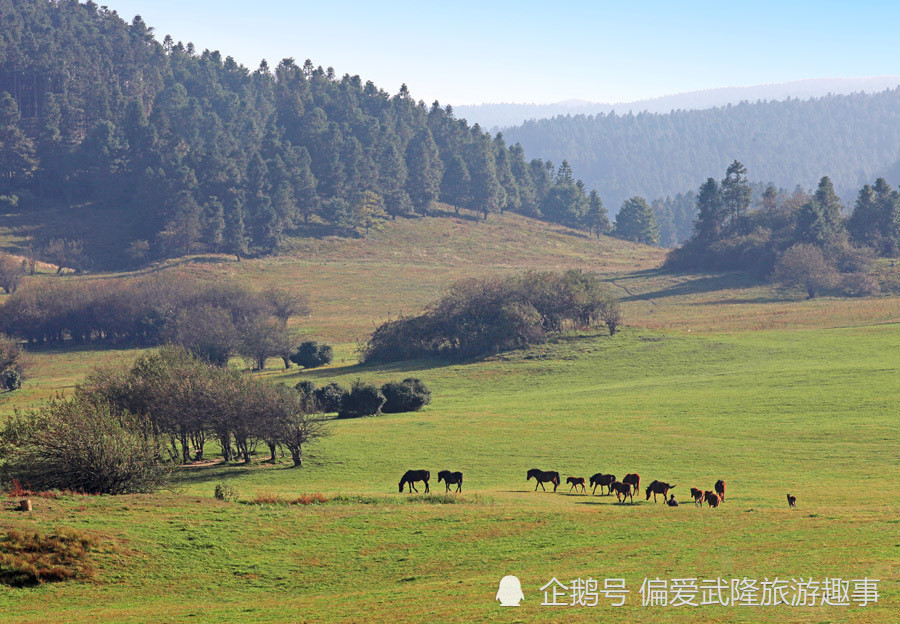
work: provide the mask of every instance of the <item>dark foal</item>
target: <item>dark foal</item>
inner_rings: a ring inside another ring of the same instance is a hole
[[[438,478],[439,484],[442,480],[445,482],[446,490],[444,491],[449,491],[451,483],[457,485],[456,492],[461,492],[461,488],[463,479],[463,472],[454,472],[443,470],[438,473]]]

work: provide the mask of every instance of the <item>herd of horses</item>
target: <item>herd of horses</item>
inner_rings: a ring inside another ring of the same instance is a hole
[[[620,503],[630,500],[633,504],[633,493],[640,488],[640,475],[636,473],[629,473],[619,482],[613,474],[597,473],[590,477],[589,483],[592,487],[592,494],[596,494],[597,487],[600,487],[600,494],[603,495],[603,487],[607,489],[606,495],[614,493]],[[717,507],[725,498],[725,481],[720,479],[715,484],[713,490],[703,490],[693,487],[689,490],[696,505],[702,506],[705,501],[710,507]],[[646,500],[652,496],[657,503],[657,495],[661,495],[666,503],[672,506],[678,506],[674,498],[674,494],[669,497],[669,491],[677,486],[663,481],[654,480],[645,488]],[[544,471],[537,469],[532,469],[527,472],[526,481],[534,478],[536,482],[535,492],[539,486],[546,492],[545,483],[552,483],[554,493],[560,484],[560,474],[555,471]],[[565,482],[570,485],[570,492],[574,489],[577,493],[579,486],[582,492],[586,492],[585,478],[569,476]]]
[[[603,488],[607,489],[606,496],[615,493],[618,502],[623,503],[627,500],[633,501],[633,493],[639,490],[641,478],[637,473],[627,473],[620,483],[613,474],[596,473],[590,478],[589,483],[592,487],[592,495],[596,494],[597,487],[600,487],[600,496],[604,495]],[[704,490],[694,487],[689,488],[695,506],[702,507],[705,502],[709,507],[718,507],[725,499],[726,486],[725,481],[720,479],[714,485],[713,490]],[[545,471],[534,468],[527,471],[526,481],[536,479],[535,492],[539,486],[546,492],[545,482],[552,484],[554,493],[562,482],[558,471]],[[677,486],[662,481],[654,480],[645,488],[646,500],[653,496],[655,503],[659,494],[669,506],[678,506],[673,493],[669,498],[669,492]],[[409,470],[403,476],[399,484],[399,492],[403,492],[406,485],[412,491],[419,492],[414,483],[424,481],[425,493],[429,492],[430,471],[426,470]],[[443,470],[438,473],[438,482],[444,481],[448,493],[451,485],[456,485],[456,492],[461,492],[463,477],[462,472],[454,472]],[[580,487],[582,493],[586,492],[585,478],[570,476],[565,480],[570,486],[570,493]],[[796,507],[796,498],[788,493],[787,497],[790,509]]]

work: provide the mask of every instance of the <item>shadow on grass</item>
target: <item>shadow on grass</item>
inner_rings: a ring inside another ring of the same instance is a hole
[[[690,279],[666,288],[646,293],[626,296],[620,299],[626,302],[631,301],[652,300],[678,296],[706,293],[737,288],[745,288],[759,285],[746,275],[733,273],[713,276],[707,276]]]

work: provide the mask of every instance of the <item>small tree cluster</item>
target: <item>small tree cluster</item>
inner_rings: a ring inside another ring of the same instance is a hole
[[[10,255],[0,253],[0,287],[8,294],[15,292],[21,283],[26,271],[22,261]]]
[[[547,335],[568,328],[586,328],[604,321],[612,335],[621,322],[621,310],[618,302],[597,276],[577,270],[562,273],[530,272],[517,277],[468,280],[456,283],[445,297],[428,307],[424,314],[386,322],[377,328],[362,348],[361,355],[364,362],[385,362],[422,357],[447,357],[453,359],[464,359],[524,346],[542,341]]]
[[[101,398],[122,411],[147,415],[158,438],[171,458],[185,463],[203,459],[206,441],[213,438],[218,441],[225,460],[249,463],[257,446],[262,443],[269,447],[271,461],[275,460],[278,447],[288,448],[296,466],[302,464],[302,445],[326,434],[323,421],[315,405],[283,385],[272,385],[229,368],[212,366],[179,347],[164,347],[154,354],[143,356],[126,372],[107,370],[96,371],[78,391],[83,394]]]
[[[262,368],[269,357],[281,357],[287,364],[293,349],[293,338],[287,327],[287,320],[293,316],[309,313],[304,296],[279,290],[254,293],[235,283],[208,284],[184,276],[147,278],[132,280],[52,281],[39,287],[19,289],[10,296],[0,310],[0,331],[7,331],[34,343],[133,342],[150,345],[168,343],[180,345],[208,362],[223,365],[238,353],[258,368]]]

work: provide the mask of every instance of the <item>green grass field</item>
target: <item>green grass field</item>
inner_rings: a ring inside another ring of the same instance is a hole
[[[540,224],[505,216],[496,223],[480,224],[445,218],[428,220],[424,235],[399,222],[366,241],[297,241],[293,252],[274,259],[240,262],[204,257],[162,270],[233,276],[262,287],[274,283],[311,292],[313,317],[298,321],[297,331],[339,342],[338,362],[307,374],[278,370],[273,359],[264,377],[288,383],[423,378],[433,390],[433,401],[424,411],[332,423],[330,436],[307,449],[305,467],[204,465],[181,469],[177,490],[154,495],[36,499],[28,516],[3,504],[2,527],[78,528],[99,536],[94,578],[23,589],[0,588],[0,621],[17,622],[802,622],[895,623],[900,612],[900,509],[894,491],[900,476],[900,299],[798,301],[735,276],[671,275],[659,272],[660,251],[603,239],[597,242]],[[457,277],[544,267],[600,269],[625,298],[628,327],[613,338],[597,333],[566,335],[545,345],[468,364],[419,361],[378,368],[355,365],[352,340],[397,309],[400,299],[412,313]],[[879,605],[834,607],[642,607],[639,591],[643,578],[880,578]],[[524,475],[532,467],[588,478],[594,472],[640,473],[644,483],[657,479],[674,483],[681,506],[673,509],[636,496],[634,505],[618,505],[613,497],[535,491]],[[4,411],[39,403],[55,391],[68,389],[95,364],[133,359],[138,352],[126,350],[60,351],[33,352],[32,380],[2,405]],[[538,588],[552,579],[590,578],[624,578],[630,591],[625,607],[542,607]],[[691,485],[708,489],[720,477],[728,483],[727,499],[719,509],[696,509],[688,500]],[[430,469],[434,496],[398,495],[397,481],[408,468]],[[521,578],[526,599],[518,609],[504,609],[494,601],[498,580],[509,573]],[[464,494],[445,496],[435,474],[443,468],[465,472]],[[335,500],[313,505],[251,504],[256,497],[289,499],[316,492]],[[224,481],[239,493],[239,502],[214,501],[213,488]],[[787,492],[798,497],[798,509],[787,509]]]

